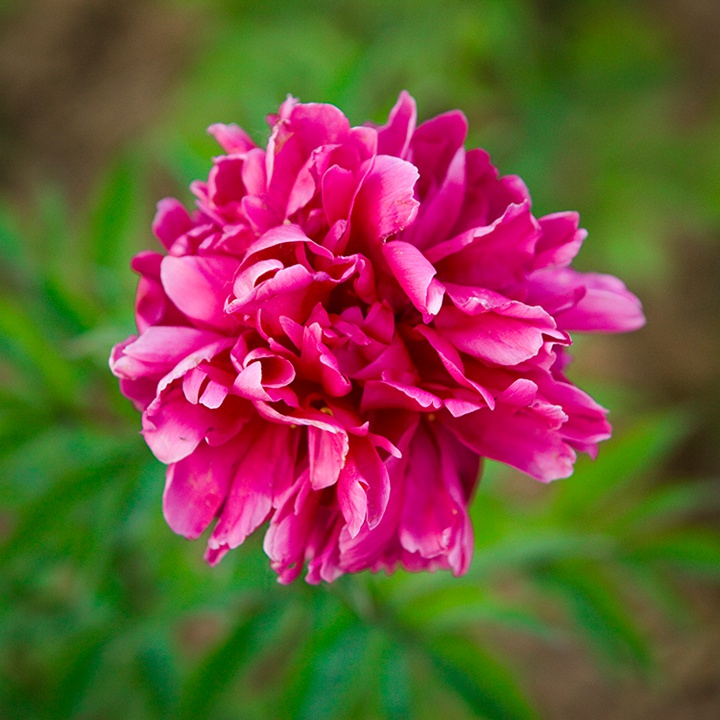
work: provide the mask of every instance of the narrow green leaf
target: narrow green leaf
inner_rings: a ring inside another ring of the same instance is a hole
[[[659,524],[676,521],[695,511],[706,511],[720,506],[720,494],[715,483],[702,483],[694,482],[678,483],[669,486],[647,490],[643,496],[614,521],[612,526],[614,534],[628,531],[635,532],[646,529],[648,525],[655,527]]]
[[[89,467],[82,468],[63,477],[35,501],[26,505],[12,534],[7,538],[3,538],[3,546],[12,548],[14,554],[42,543],[45,536],[67,522],[66,514],[76,503],[83,502],[117,482],[118,476],[133,476],[140,463],[135,466],[136,458],[127,459],[127,453],[116,453]]]
[[[148,644],[138,653],[136,661],[137,671],[140,685],[144,690],[150,706],[158,718],[170,717],[176,704],[179,692],[179,681],[178,674],[174,659],[167,644],[159,638]]]
[[[494,544],[477,548],[475,558],[467,576],[474,578],[483,578],[490,573],[500,571],[525,571],[534,567],[571,558],[603,558],[611,555],[615,546],[614,539],[606,535],[575,532],[562,529],[562,527],[548,528],[541,527],[534,532],[520,530]]]
[[[425,649],[440,678],[462,698],[477,716],[486,720],[526,720],[537,717],[525,699],[512,674],[498,662],[486,654],[466,636],[455,634],[443,634],[422,641]]]
[[[383,645],[380,663],[377,671],[380,690],[379,694],[381,707],[387,720],[409,720],[412,714],[410,669],[406,647],[386,637]]]
[[[627,483],[636,478],[640,472],[646,473],[673,449],[688,431],[688,418],[682,413],[662,413],[648,418],[602,447],[596,461],[579,460],[573,480],[561,483],[553,508],[555,512],[583,523],[589,518],[595,524],[602,524],[606,510],[600,507],[601,502],[615,506],[611,501],[613,495],[621,491]]]
[[[139,181],[137,167],[126,157],[121,157],[110,170],[102,185],[95,204],[90,213],[90,246],[93,250],[92,260],[95,264],[105,267],[114,268],[126,265],[128,260],[125,254],[127,246],[126,238],[131,226],[137,206],[136,198]]]
[[[323,720],[327,718],[336,718],[340,715],[344,700],[348,694],[362,667],[368,648],[368,628],[356,622],[350,626],[320,655],[315,660],[312,677],[305,699],[298,716],[302,720]]]
[[[33,265],[29,252],[28,243],[23,237],[11,212],[4,204],[0,204],[0,256],[3,260],[3,264],[11,267],[14,272],[28,273]]]
[[[68,406],[76,405],[80,396],[78,372],[47,338],[42,327],[20,302],[0,295],[0,337],[4,336],[3,344],[7,346],[12,359],[24,373],[37,374],[51,398]]]
[[[100,670],[102,659],[108,640],[104,632],[100,629],[91,629],[75,642],[68,645],[66,652],[67,663],[64,664],[65,670],[60,676],[57,691],[52,703],[52,712],[57,717],[72,717],[79,708],[86,694],[90,689]]]
[[[624,603],[621,595],[608,576],[592,564],[583,561],[547,567],[537,572],[536,578],[562,596],[568,605],[579,628],[601,655],[616,665],[631,664],[644,671],[651,670],[652,658],[649,645],[636,619]]]
[[[651,539],[644,544],[630,551],[629,556],[632,560],[650,563],[659,563],[668,567],[700,574],[705,574],[714,577],[720,576],[720,535],[717,531],[701,528],[686,528]]]
[[[299,646],[288,673],[282,690],[278,693],[276,714],[280,717],[289,716],[291,708],[297,713],[307,700],[308,689],[314,681],[314,674],[317,664],[329,649],[337,643],[339,637],[358,621],[357,615],[352,612],[346,602],[339,599],[337,588],[333,587],[323,592],[312,592],[307,596],[306,617],[304,625],[305,639]]]
[[[278,605],[257,600],[251,605],[227,637],[200,665],[187,680],[183,687],[177,715],[178,720],[196,720],[200,717],[212,716],[212,711],[229,685],[238,677],[241,670],[253,660],[258,649],[263,646],[263,638],[278,617]]]

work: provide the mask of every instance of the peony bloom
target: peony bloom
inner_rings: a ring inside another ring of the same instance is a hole
[[[292,582],[307,563],[307,581],[315,583],[365,569],[449,569],[458,576],[467,571],[474,545],[467,509],[484,456],[506,463],[543,482],[571,475],[577,451],[593,454],[611,431],[602,408],[564,376],[571,331],[621,332],[639,328],[644,321],[639,301],[613,276],[577,272],[568,267],[586,235],[571,211],[534,218],[527,188],[517,176],[500,177],[482,149],[465,150],[466,118],[456,110],[417,125],[415,101],[403,91],[384,126],[353,127],[335,106],[286,100],[269,121],[272,131],[266,148],[259,147],[238,126],[217,124],[208,129],[225,152],[215,159],[207,181],[192,184],[198,207],[190,213],[175,199],[161,200],[152,230],[168,252],[141,252],[132,262],[140,278],[136,306],[138,334],[114,347],[110,363],[124,393],[142,412],[143,436],[158,459],[168,465],[163,512],[172,529],[188,538],[198,538],[213,522],[205,558],[213,565],[266,522],[264,546],[281,583]]]

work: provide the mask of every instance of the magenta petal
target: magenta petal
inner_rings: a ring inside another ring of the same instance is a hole
[[[412,136],[415,130],[417,113],[415,100],[411,97],[407,91],[402,91],[395,105],[390,112],[387,124],[378,129],[377,151],[378,155],[391,155],[396,157],[405,158]]]
[[[557,315],[559,327],[586,332],[626,332],[635,330],[644,326],[646,322],[639,299],[628,290],[622,281],[612,276],[590,273],[586,273],[581,276],[586,293],[575,306]]]
[[[332,397],[340,397],[346,395],[352,388],[350,381],[340,369],[337,360],[324,343],[322,330],[316,322],[304,327],[301,348],[300,366],[305,377],[320,382],[328,395]]]
[[[311,426],[308,429],[308,446],[309,478],[313,489],[318,490],[335,484],[344,466],[349,447],[347,434],[340,432],[332,432]]]
[[[187,402],[180,388],[169,390],[163,397],[153,402],[143,416],[143,435],[148,445],[157,458],[163,463],[173,463],[183,459],[194,451],[214,423],[213,411],[199,404],[194,405]]]
[[[238,265],[237,260],[227,257],[177,257],[167,256],[162,260],[161,275],[163,285],[170,299],[191,319],[215,327],[224,327],[228,321],[223,311],[226,298],[232,290],[232,280]]]
[[[494,399],[491,393],[483,386],[467,377],[463,361],[457,349],[446,337],[429,327],[419,325],[414,329],[424,337],[436,352],[443,366],[453,380],[462,387],[474,390],[482,401],[491,408],[494,407]]]
[[[640,302],[619,279],[610,275],[578,272],[569,268],[559,268],[551,270],[541,270],[533,273],[528,284],[528,301],[542,305],[555,315],[559,327],[570,330],[593,332],[624,332],[638,329],[646,323]]]
[[[406,478],[405,503],[399,528],[399,539],[405,549],[412,553],[418,553],[424,558],[433,558],[446,552],[450,544],[452,530],[457,514],[457,507],[444,485],[446,470],[442,467],[438,448],[432,436],[421,424],[409,451],[409,459]]]
[[[364,479],[361,475],[353,460],[349,459],[339,476],[337,495],[340,508],[345,519],[350,537],[356,537],[367,517],[367,496],[364,485]]]
[[[165,293],[160,280],[160,267],[163,256],[159,253],[143,252],[135,256],[131,264],[133,270],[141,275],[136,296],[135,314],[137,327],[141,333],[152,326],[162,324],[168,325],[175,324],[183,324],[184,318],[174,307]]]
[[[553,266],[561,267],[569,264],[576,255],[587,235],[587,231],[579,228],[579,215],[574,212],[563,212],[544,216],[538,220],[543,233],[537,243],[534,268]]]
[[[353,222],[358,224],[366,236],[374,240],[381,240],[401,231],[411,222],[417,212],[419,203],[414,197],[414,187],[418,177],[418,170],[411,164],[397,158],[381,155],[374,159],[373,164],[357,194],[353,209]]]
[[[393,241],[383,245],[383,254],[390,268],[401,286],[417,309],[421,311],[428,322],[431,317],[440,311],[445,290],[443,286],[435,279],[436,271],[434,267],[416,247],[405,242]]]
[[[389,500],[390,488],[390,477],[385,463],[380,459],[376,447],[369,438],[353,437],[351,447],[351,459],[357,469],[367,496],[367,524],[370,529],[375,528],[383,518]]]
[[[266,520],[272,508],[272,500],[278,487],[286,488],[291,485],[295,462],[296,437],[291,429],[281,426],[264,424],[253,434],[249,432],[243,447],[236,450],[237,456],[242,457],[234,477],[223,508],[208,544],[210,548],[237,547]]]
[[[225,156],[216,159],[208,177],[208,196],[214,207],[229,219],[236,221],[242,198],[245,194],[245,189],[242,179],[244,161],[242,157],[236,156]]]
[[[245,153],[256,147],[255,143],[245,131],[234,123],[230,124],[216,123],[208,127],[208,133],[212,135],[221,147],[229,154],[238,153]]]
[[[262,545],[266,553],[270,558],[272,567],[278,574],[280,582],[285,584],[291,582],[300,574],[309,536],[313,529],[313,522],[318,509],[320,494],[311,490],[306,473],[300,475],[295,484],[285,495],[277,511],[272,517]]]
[[[111,365],[112,370],[117,376],[135,380],[145,375],[155,377],[157,381],[177,366],[198,353],[205,359],[206,355],[203,351],[207,348],[210,353],[225,344],[223,338],[215,333],[190,327],[157,326],[149,328],[136,339],[124,345],[122,352],[115,358]]]
[[[369,529],[375,528],[382,519],[388,503],[390,491],[389,477],[386,466],[380,459],[375,448],[369,440],[364,438],[353,438],[350,454],[338,480],[338,501],[345,520],[350,537],[355,538],[366,521]]]
[[[406,384],[382,380],[369,380],[365,384],[361,405],[361,410],[367,410],[387,408],[399,408],[409,410],[422,411],[438,410],[443,402],[434,394],[421,388]]]
[[[262,379],[262,367],[259,362],[249,363],[247,367],[240,371],[233,384],[233,392],[242,397],[251,400],[271,401],[272,399],[263,386]]]
[[[258,148],[249,151],[245,156],[242,168],[242,182],[248,194],[253,195],[259,195],[264,192],[267,184],[266,170],[265,165],[265,152]]]
[[[306,580],[309,584],[318,584],[322,581],[332,582],[344,573],[339,564],[339,554],[338,539],[343,529],[343,523],[337,513],[323,507],[318,514],[318,520],[308,544],[311,556],[307,569]]]
[[[212,448],[202,442],[190,455],[168,467],[166,484],[163,499],[163,510],[166,521],[173,531],[190,539],[195,539],[201,535],[213,519],[224,501],[231,480],[232,456],[226,447]]]
[[[541,234],[540,226],[530,212],[529,203],[511,205],[503,215],[490,226],[475,229],[428,249],[427,256],[436,265],[441,281],[462,285],[492,289],[501,291],[522,282],[532,267],[536,244]]]
[[[328,222],[331,226],[338,221],[346,219],[349,215],[357,187],[357,178],[352,171],[333,165],[324,175],[322,181],[322,190],[323,208]]]
[[[435,192],[430,191],[421,206],[417,221],[404,233],[404,239],[417,247],[424,249],[436,244],[448,235],[455,224],[461,211],[465,190],[466,171],[465,164],[465,149],[461,146],[455,154],[439,187]]]
[[[166,198],[158,202],[157,211],[152,226],[153,232],[166,248],[170,249],[177,239],[192,229],[194,225],[190,216],[184,206],[177,200],[173,198]]]
[[[447,422],[448,426],[465,445],[482,456],[506,463],[544,482],[567,477],[572,473],[576,454],[558,431],[556,421],[530,409],[519,409],[499,404],[494,411],[484,410]]]
[[[518,302],[510,301],[498,305],[486,294],[458,300],[459,296],[448,289],[462,310],[446,306],[436,319],[436,328],[460,350],[480,359],[500,365],[512,366],[536,356],[548,337],[561,342],[564,336],[555,329],[553,318],[538,307],[531,307]]]
[[[418,169],[420,174],[420,180],[418,184],[418,193],[421,199],[425,199],[429,190],[434,187],[440,186],[448,171],[449,166],[463,144],[467,131],[467,121],[463,113],[459,111],[451,111],[426,121],[419,126],[413,136],[410,147],[410,154],[409,158]]]

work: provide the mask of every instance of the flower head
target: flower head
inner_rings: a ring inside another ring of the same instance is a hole
[[[417,125],[415,101],[403,91],[385,126],[352,127],[337,107],[286,100],[269,120],[272,132],[264,149],[235,125],[214,125],[209,129],[225,153],[215,158],[207,181],[192,184],[198,207],[190,213],[174,199],[161,200],[152,229],[167,253],[141,252],[132,262],[140,277],[136,306],[138,334],[114,347],[110,363],[125,395],[142,411],[143,436],[158,459],[168,465],[163,512],[173,531],[196,539],[214,522],[205,558],[214,564],[267,521],[264,547],[281,582],[292,582],[307,564],[307,580],[314,583],[364,569],[450,569],[458,576],[467,570],[474,544],[467,506],[477,483],[481,457],[500,460],[544,482],[571,475],[577,451],[592,454],[611,431],[603,409],[564,376],[571,330],[617,332],[640,328],[644,320],[638,300],[615,277],[577,272],[569,267],[585,236],[575,212],[533,217],[528,190],[517,176],[500,177],[483,149],[465,150],[466,119],[456,110]]]

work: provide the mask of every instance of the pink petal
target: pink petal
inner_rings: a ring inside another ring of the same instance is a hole
[[[313,489],[318,490],[335,484],[344,466],[349,447],[347,434],[343,432],[329,432],[328,430],[310,426],[308,430],[308,446],[309,478]]]
[[[398,408],[423,412],[439,409],[442,405],[440,398],[428,391],[415,386],[383,380],[368,380],[364,386],[361,404],[361,410],[366,411],[374,409],[391,408]]]
[[[444,483],[448,469],[441,465],[439,450],[433,437],[421,423],[410,448],[406,479],[405,501],[399,528],[399,538],[403,547],[410,553],[417,553],[424,558],[433,558],[447,552],[452,540],[452,530],[458,514],[458,506],[449,493]]]
[[[646,322],[640,301],[626,287],[620,280],[612,276],[585,272],[581,277],[586,293],[575,306],[557,315],[559,327],[586,332],[629,332],[643,327]]]
[[[536,247],[535,269],[551,266],[563,267],[568,265],[576,255],[587,235],[587,231],[579,228],[579,215],[574,212],[561,212],[541,217],[539,221],[542,233]]]
[[[238,153],[245,153],[256,147],[255,143],[245,131],[234,123],[230,124],[216,123],[208,127],[208,133],[213,136],[220,146],[229,154]]]
[[[459,216],[465,194],[465,149],[460,146],[451,161],[446,174],[437,190],[428,194],[421,206],[417,220],[404,234],[404,239],[417,247],[424,249],[437,244],[449,235]]]
[[[163,285],[169,297],[190,319],[214,327],[227,327],[228,321],[224,312],[225,300],[232,290],[232,281],[239,262],[232,258],[223,256],[211,257],[179,257],[167,256],[162,260],[161,275]]]
[[[414,197],[414,187],[419,175],[417,169],[411,164],[397,158],[383,155],[374,158],[372,166],[357,194],[353,209],[353,223],[357,225],[356,230],[361,232],[368,240],[380,241],[404,229],[415,217],[419,203]]]
[[[446,426],[466,445],[481,456],[496,460],[517,468],[543,482],[568,477],[572,474],[576,454],[557,430],[557,424],[543,415],[530,409],[520,409],[510,406],[498,404],[494,411],[486,410],[447,421]]]
[[[437,245],[427,251],[427,258],[436,265],[441,281],[462,285],[487,288],[501,291],[523,281],[532,267],[536,244],[541,234],[541,228],[530,212],[528,202],[521,205],[511,205],[503,215],[491,225],[473,230]]]
[[[152,228],[153,232],[166,248],[170,249],[177,239],[192,229],[194,225],[185,207],[177,200],[173,198],[166,198],[158,202],[157,207],[157,212],[153,221]]]
[[[206,355],[203,350],[207,348],[211,353],[225,344],[224,338],[212,332],[189,327],[154,326],[149,328],[137,338],[123,346],[122,354],[116,357],[111,366],[114,373],[119,376],[134,379],[147,375],[151,375],[160,379],[180,363],[190,357],[195,358],[197,353],[201,353],[204,360]]]
[[[272,508],[272,500],[278,488],[288,488],[292,483],[295,466],[295,455],[298,435],[287,427],[256,423],[255,432],[249,431],[243,441],[244,447],[238,447],[239,463],[217,524],[208,542],[209,549],[218,549],[223,547],[236,548],[266,520]]]
[[[154,401],[143,416],[143,435],[152,452],[162,463],[173,463],[183,459],[192,453],[203,439],[208,431],[213,428],[215,421],[213,411],[201,405],[188,403],[180,388],[175,388]]]
[[[387,124],[378,129],[377,140],[378,144],[376,152],[380,155],[390,155],[405,159],[411,139],[415,130],[417,113],[415,100],[406,91],[402,91],[395,105],[390,112]]]
[[[457,349],[480,359],[500,365],[512,366],[536,356],[547,339],[564,342],[564,334],[556,330],[554,320],[543,309],[508,300],[501,302],[496,294],[477,292],[463,296],[454,286],[447,291],[460,309],[446,306],[437,317],[435,323],[440,333],[454,344]]]
[[[300,475],[292,489],[286,493],[277,511],[272,518],[264,539],[263,548],[271,560],[272,567],[278,574],[279,582],[286,584],[293,581],[301,573],[307,544],[318,509],[320,494],[311,490],[306,471],[305,475]]]
[[[440,311],[445,290],[441,283],[435,279],[436,270],[417,247],[398,240],[382,245],[383,254],[393,274],[416,308],[422,312],[427,322]]]
[[[366,519],[367,511],[367,497],[363,483],[363,479],[351,458],[346,464],[339,477],[337,493],[339,506],[345,519],[350,537],[356,537]]]
[[[613,276],[593,273],[580,273],[568,267],[536,271],[531,277],[528,287],[528,302],[533,302],[548,308],[554,315],[560,328],[588,332],[626,332],[640,328],[646,323],[640,302],[621,281]]]
[[[202,442],[190,455],[168,467],[166,484],[163,499],[163,510],[166,521],[173,531],[190,539],[198,538],[214,518],[225,499],[230,482],[233,459],[225,446],[218,448],[212,448]]]
[[[420,171],[420,180],[418,184],[418,195],[424,201],[429,192],[442,184],[452,161],[463,144],[467,131],[467,120],[462,112],[456,110],[442,114],[424,122],[416,130],[411,141],[409,159]]]

